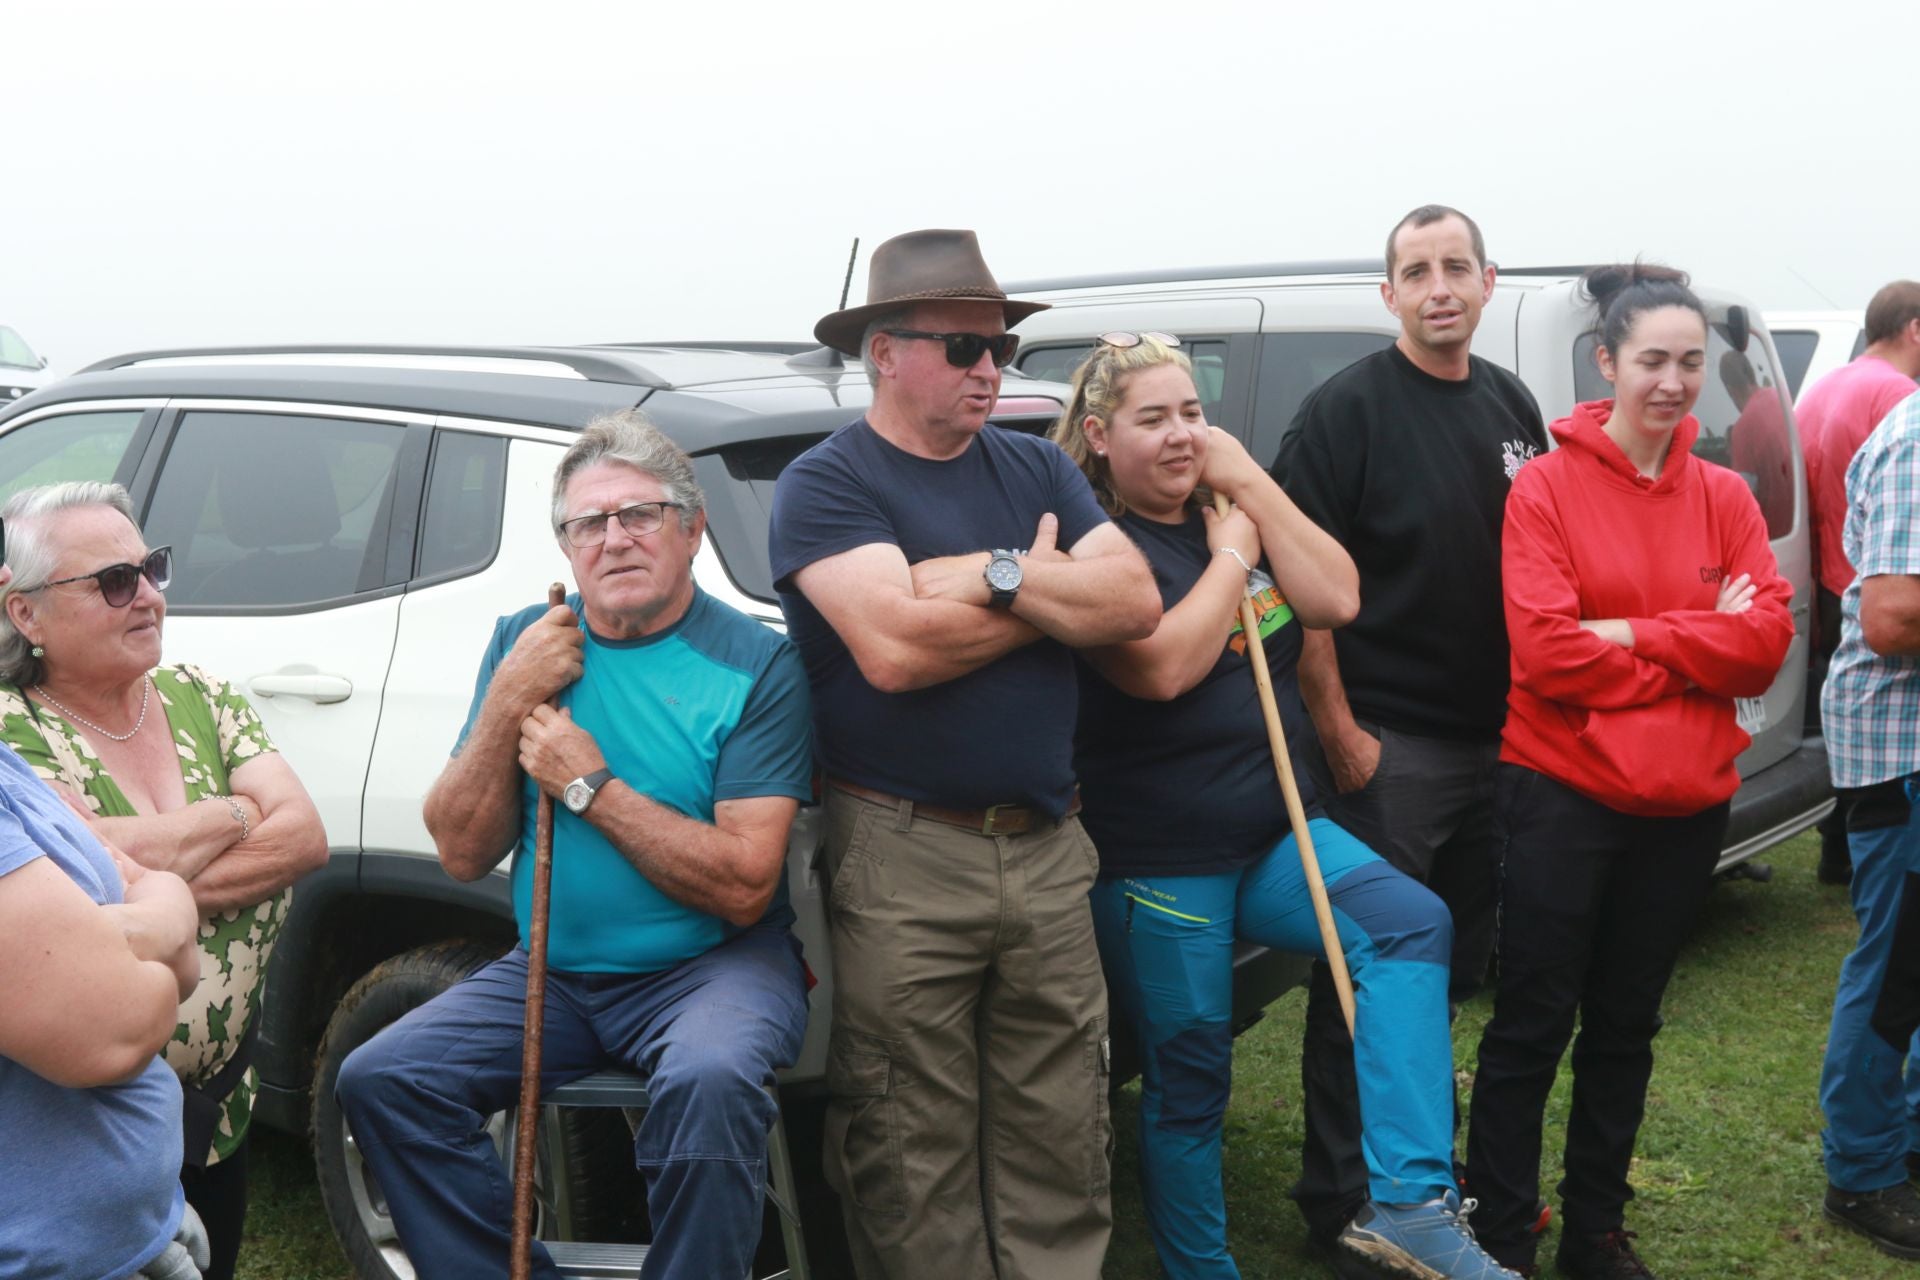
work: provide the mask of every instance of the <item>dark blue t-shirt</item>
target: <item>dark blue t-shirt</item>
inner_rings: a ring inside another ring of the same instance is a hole
[[[1234,870],[1262,856],[1287,834],[1289,822],[1238,617],[1222,631],[1220,657],[1197,686],[1169,702],[1141,700],[1122,693],[1083,661],[1079,665],[1082,698],[1075,757],[1085,809],[1082,819],[1099,852],[1103,874],[1203,874]],[[1182,525],[1161,524],[1130,512],[1118,521],[1150,562],[1166,610],[1183,601],[1212,561],[1202,516],[1194,510]],[[1302,631],[1289,606],[1271,586],[1256,598],[1261,634],[1283,725],[1296,760],[1301,737],[1313,733],[1296,681]],[[1304,807],[1315,808],[1310,779],[1296,768]]]
[[[883,543],[900,546],[909,564],[950,555],[1029,547],[1041,515],[1051,512],[1059,519],[1058,547],[1067,550],[1107,519],[1083,476],[1059,448],[1046,440],[988,426],[959,457],[939,462],[915,456],[887,442],[862,418],[803,454],[780,476],[773,505],[769,557],[784,612],[813,689],[816,739],[828,775],[923,803],[972,808],[1004,803],[1032,804],[1056,816],[1066,811],[1075,787],[1071,754],[1077,698],[1072,656],[1064,646],[1044,637],[958,679],[907,693],[885,694],[867,682],[843,641],[793,583],[793,575],[808,565],[862,546]]]

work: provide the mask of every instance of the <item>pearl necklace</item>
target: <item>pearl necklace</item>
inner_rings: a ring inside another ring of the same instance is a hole
[[[135,736],[142,727],[147,712],[152,685],[150,679],[142,678],[142,701],[139,715],[133,728],[124,734],[115,734],[80,716],[56,700],[40,684],[33,687],[38,696],[68,719],[115,742],[125,742]]]

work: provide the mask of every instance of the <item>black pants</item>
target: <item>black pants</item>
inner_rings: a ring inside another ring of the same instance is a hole
[[[1660,1003],[1680,950],[1707,893],[1727,822],[1727,803],[1686,817],[1638,817],[1601,805],[1532,770],[1502,763],[1496,786],[1496,839],[1501,855],[1495,1010],[1482,1039],[1472,1101],[1466,1176],[1479,1205],[1473,1223],[1484,1248],[1506,1266],[1531,1263],[1536,1242],[1528,1229],[1536,1215],[1544,1108],[1578,1013],[1580,1029],[1571,1054],[1574,1081],[1560,1193],[1563,1233],[1593,1236],[1622,1228],[1631,1191],[1627,1177],[1652,1071],[1651,1044],[1661,1025]]]
[[[1840,598],[1822,587],[1815,586],[1816,636],[1811,652],[1805,704],[1804,726],[1808,733],[1821,732],[1821,699],[1824,683],[1840,638],[1842,619]],[[1821,863],[1830,873],[1851,864],[1846,833],[1845,814],[1841,805],[1836,805],[1835,810],[1817,825],[1821,843]]]
[[[203,1280],[233,1280],[247,1209],[246,1168],[250,1134],[227,1159],[203,1169],[183,1168],[181,1178],[186,1200],[196,1211],[207,1231],[211,1249],[211,1265],[203,1272]]]
[[[1450,997],[1456,1004],[1476,991],[1484,979],[1493,944],[1495,885],[1492,820],[1497,743],[1434,739],[1385,730],[1369,723],[1362,726],[1381,740],[1380,766],[1364,788],[1352,794],[1336,795],[1324,756],[1315,749],[1301,753],[1327,815],[1404,873],[1432,888],[1448,907],[1454,923]],[[1336,1234],[1367,1199],[1368,1174],[1361,1146],[1362,1129],[1352,1045],[1325,960],[1315,963],[1309,993],[1301,1068],[1305,1132],[1300,1180],[1291,1192],[1312,1234],[1324,1241]]]

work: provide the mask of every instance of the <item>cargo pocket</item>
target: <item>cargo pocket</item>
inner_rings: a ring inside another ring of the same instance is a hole
[[[874,1037],[850,1036],[831,1045],[827,1067],[827,1082],[832,1102],[827,1111],[825,1136],[828,1181],[839,1195],[863,1213],[894,1219],[906,1217],[903,1162],[899,1131],[891,1042]]]
[[[855,873],[867,857],[872,834],[882,811],[876,806],[841,794],[833,798],[829,805],[822,859],[827,875],[827,904],[830,911],[859,910],[862,904],[855,882]]]
[[[1092,1084],[1091,1092],[1093,1109],[1088,1132],[1090,1136],[1088,1156],[1088,1189],[1091,1197],[1108,1195],[1114,1144],[1114,1133],[1110,1115],[1111,1048],[1106,1019],[1102,1018],[1091,1027],[1086,1053]]]

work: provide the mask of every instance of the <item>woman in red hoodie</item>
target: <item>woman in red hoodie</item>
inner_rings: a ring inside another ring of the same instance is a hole
[[[1557,1266],[1573,1277],[1651,1277],[1624,1228],[1628,1169],[1644,1108],[1662,994],[1716,863],[1737,778],[1733,759],[1750,741],[1736,721],[1733,699],[1766,692],[1793,638],[1789,585],[1778,575],[1760,508],[1739,475],[1691,455],[1699,426],[1690,413],[1705,378],[1708,336],[1706,312],[1680,272],[1641,264],[1593,269],[1583,282],[1599,316],[1599,365],[1616,398],[1582,404],[1551,428],[1558,448],[1520,471],[1506,505],[1502,578],[1511,651],[1511,684],[1496,792],[1495,838],[1501,853],[1497,997],[1482,1041],[1471,1107],[1467,1183],[1481,1204],[1474,1223],[1488,1253],[1532,1274],[1543,1109],[1578,1015]]]

